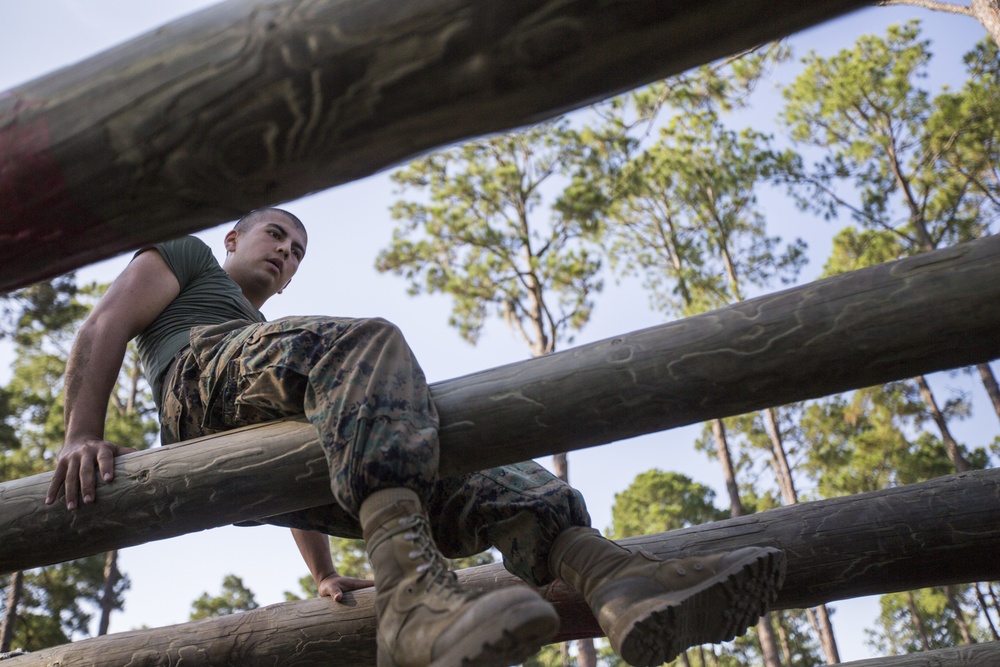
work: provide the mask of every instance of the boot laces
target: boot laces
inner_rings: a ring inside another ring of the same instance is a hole
[[[416,571],[419,575],[418,581],[424,583],[424,593],[430,593],[435,587],[446,599],[454,595],[459,595],[464,592],[458,587],[457,576],[452,572],[432,541],[430,530],[422,516],[416,515],[400,520],[412,529],[401,535],[404,539],[414,543],[415,549],[409,552],[409,559],[416,561],[424,561],[416,567]]]

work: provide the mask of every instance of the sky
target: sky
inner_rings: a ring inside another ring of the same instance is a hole
[[[386,172],[284,205],[305,221],[311,235],[308,255],[291,286],[262,309],[268,319],[292,315],[382,316],[402,328],[432,383],[527,358],[529,350],[497,320],[489,322],[477,347],[465,343],[447,323],[449,304],[445,297],[408,297],[405,280],[373,270],[375,256],[391,239],[392,223],[388,209],[394,198],[392,185]],[[299,591],[297,580],[306,573],[287,530],[272,527],[246,528],[225,527],[122,550],[119,565],[132,581],[124,612],[112,616],[111,632],[186,622],[192,601],[205,591],[217,592],[225,575],[234,572],[253,590],[261,606],[283,601],[283,591]],[[165,0],[157,3],[128,0],[3,0],[0,27],[0,92],[70,64],[213,3],[199,0]],[[610,525],[614,495],[624,490],[637,474],[653,467],[681,472],[715,489],[719,499],[726,497],[719,465],[692,447],[701,427],[693,426],[570,453],[570,480],[586,497],[595,527],[604,530]],[[942,85],[960,86],[962,80],[961,55],[986,34],[980,25],[969,18],[904,7],[866,9],[791,37],[790,42],[796,61],[811,49],[827,56],[851,45],[863,33],[883,34],[887,25],[920,16],[935,54],[927,84],[933,91]],[[634,282],[611,280],[597,300],[593,318],[573,344],[582,344],[662,323],[662,317],[649,309],[647,297]],[[774,196],[765,202],[770,231],[789,239],[800,235],[809,243],[811,260],[799,282],[816,279],[828,253],[835,228],[796,210],[784,197]],[[951,373],[938,373],[930,378],[935,390],[946,396],[951,391],[970,392],[977,415],[955,426],[959,439],[971,446],[985,446],[998,434],[998,425],[978,384]],[[834,603],[834,625],[843,661],[874,656],[864,643],[864,628],[872,626],[878,610],[875,597]],[[782,103],[776,86],[790,81],[797,69],[793,66],[781,69],[760,87],[752,113],[734,120],[768,131]],[[79,271],[80,281],[111,281],[128,261],[123,255]],[[225,226],[199,234],[221,257]]]

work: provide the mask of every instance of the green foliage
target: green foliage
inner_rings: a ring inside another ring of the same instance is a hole
[[[97,607],[101,601],[104,578],[104,555],[85,558],[25,572],[21,599],[17,610],[11,647],[32,651],[67,643],[77,636],[87,634],[92,615],[87,609]],[[112,608],[120,610],[124,605],[123,595],[131,584],[125,576],[117,584],[113,593]],[[7,588],[10,584],[10,577],[0,577],[0,586],[3,590],[0,600],[0,615],[7,614]]]
[[[107,287],[92,284],[79,289],[66,277],[52,282],[36,285],[20,291],[6,301],[7,336],[15,343],[15,359],[10,383],[0,390],[0,414],[3,420],[0,430],[0,481],[39,473],[52,468],[54,458],[64,441],[63,408],[63,381],[69,349],[78,327]],[[154,403],[141,372],[135,346],[130,344],[128,354],[111,397],[106,425],[106,436],[109,440],[140,449],[150,446],[159,432]]]
[[[9,384],[0,390],[0,481],[25,477],[52,469],[54,458],[64,442],[63,409],[63,380],[69,348],[78,327],[104,289],[94,284],[79,288],[71,275],[17,291],[5,299],[2,306],[2,336],[14,344],[15,359]],[[86,632],[91,616],[87,609],[100,606],[104,579],[104,555],[100,555],[28,572],[24,580],[24,593],[17,610],[13,645],[32,650],[63,643]],[[139,449],[150,444],[158,430],[155,413],[133,349],[119,377],[109,408],[106,437]],[[111,598],[110,609],[121,609],[129,582],[126,576],[117,582]],[[5,579],[0,593],[5,603],[8,583]]]
[[[808,452],[802,466],[816,479],[821,496],[831,497],[877,490],[897,485],[913,483],[954,472],[954,467],[939,439],[920,429],[921,424],[928,419],[926,406],[919,398],[915,387],[910,382],[898,382],[859,390],[848,397],[834,396],[811,404],[804,411],[801,423],[801,435]],[[982,467],[987,463],[987,453],[982,448],[969,452],[963,448],[963,454],[973,468]]]
[[[618,135],[642,136],[659,118],[664,112],[685,114],[694,112],[713,111],[725,112],[747,107],[750,96],[760,81],[776,65],[789,59],[791,51],[782,42],[776,42],[719,60],[635,90],[595,105],[594,110],[610,122],[608,129],[615,128]]]
[[[612,511],[612,536],[617,539],[666,531],[715,521],[726,517],[727,513],[714,506],[714,491],[682,474],[654,469],[639,474],[628,488],[616,495]]]
[[[300,588],[298,593],[290,591],[284,591],[284,601],[293,601],[307,599],[313,599],[319,597],[318,587],[312,576],[307,574],[299,578],[298,582]]]
[[[783,246],[780,238],[767,235],[764,220],[757,203],[757,188],[768,181],[786,158],[769,148],[769,137],[748,129],[738,133],[725,127],[714,110],[706,110],[677,115],[660,128],[658,141],[635,155],[623,169],[620,180],[618,206],[612,211],[615,265],[626,273],[638,274],[649,291],[655,308],[667,314],[692,315],[743,299],[748,286],[764,287],[777,277],[784,281],[792,279],[805,261],[805,244],[799,241]]]
[[[565,664],[563,658],[560,645],[556,644],[543,646],[539,652],[522,663],[522,667],[564,667]],[[569,662],[567,667],[573,667],[577,664],[575,656],[570,656]]]
[[[565,667],[563,666],[573,667],[579,664],[578,657],[575,651],[571,651],[567,657],[569,659],[564,663],[561,644],[546,645],[535,655],[524,662],[521,667]],[[597,651],[597,667],[627,667],[625,662],[616,654],[605,639],[600,638],[594,640]],[[565,644],[570,647],[573,644]]]
[[[905,255],[905,248],[897,236],[886,231],[869,229],[859,230],[853,227],[845,227],[835,235],[831,255],[824,267],[823,278],[895,260]]]
[[[779,649],[782,655],[782,664],[791,667],[816,667],[825,664],[818,641],[815,637],[806,609],[772,611],[769,615],[778,637]],[[735,640],[737,644],[744,642],[753,643],[753,650],[759,654],[760,644],[758,633],[755,631]],[[835,613],[828,607],[828,612]]]
[[[51,337],[54,332],[62,332],[70,337],[75,323],[85,317],[89,309],[76,298],[80,291],[76,283],[74,274],[70,273],[46,282],[42,282],[13,292],[3,298],[0,304],[0,339],[8,339],[21,346],[31,347],[37,344],[40,338]]]
[[[250,611],[259,607],[252,591],[246,587],[241,578],[230,573],[224,577],[220,594],[211,597],[206,591],[192,603],[192,609],[189,617],[191,621],[234,614],[240,612]]]
[[[421,200],[398,200],[392,208],[393,218],[399,221],[390,247],[380,253],[376,265],[379,271],[391,271],[409,280],[411,293],[442,293],[452,297],[451,323],[470,344],[477,341],[488,315],[499,315],[530,344],[534,356],[552,351],[558,342],[587,323],[592,309],[592,297],[603,285],[596,275],[601,265],[595,241],[606,200],[600,189],[591,187],[584,181],[585,165],[593,159],[579,133],[569,127],[566,121],[554,121],[517,133],[496,136],[428,156],[391,175],[401,192],[414,191]],[[543,203],[543,188],[562,188],[544,213],[539,213]]]
[[[496,562],[496,552],[493,550],[489,550],[471,556],[448,559],[449,563],[449,568],[454,571],[491,564]]]
[[[967,622],[976,617],[975,607],[974,588],[968,585],[963,585],[889,594],[880,597],[881,612],[873,629],[866,630],[869,646],[875,650],[887,655],[918,652],[966,644],[958,625],[960,614]],[[979,642],[992,639],[985,630],[970,622],[971,640]]]
[[[810,53],[802,73],[784,92],[787,103],[782,117],[796,142],[821,149],[821,158],[808,170],[795,159],[787,164],[787,179],[794,184],[800,205],[830,218],[846,211],[860,227],[887,232],[897,237],[901,250],[910,254],[987,235],[999,211],[995,175],[998,137],[995,47],[984,42],[966,58],[971,80],[961,91],[932,98],[930,92],[918,86],[931,57],[928,42],[919,39],[919,22],[891,27],[885,38],[864,35],[854,46],[826,59]]]
[[[335,537],[330,537],[331,553],[336,571],[342,575],[357,578],[373,578],[373,573],[367,555],[364,541],[360,539],[354,539]]]

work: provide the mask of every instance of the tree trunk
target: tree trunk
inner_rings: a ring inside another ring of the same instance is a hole
[[[976,582],[974,586],[978,602],[983,615],[989,627],[994,640],[1000,640],[1000,636],[994,623],[991,615],[989,605],[982,591],[980,582]]]
[[[98,637],[108,633],[110,618],[115,606],[115,587],[120,579],[121,575],[117,565],[118,550],[107,551],[104,572],[104,580],[102,589],[101,604],[101,614],[98,631]]]
[[[1000,419],[1000,387],[993,372],[989,363],[977,364],[977,368],[980,374],[982,381],[997,415]]]
[[[772,458],[775,468],[775,473],[782,491],[783,499],[786,505],[798,504],[798,500],[791,468],[788,461],[781,432],[777,408],[768,408],[764,412],[772,448]],[[840,663],[839,652],[835,638],[829,613],[825,605],[819,605],[815,611],[811,609],[807,610],[809,619],[815,630],[828,665]]]
[[[964,612],[951,586],[945,586],[944,591],[946,598],[948,607],[952,612],[955,618],[955,622],[960,634],[963,643],[968,645],[974,642],[970,628]]]
[[[759,619],[757,627],[758,635],[764,667],[782,667],[777,641],[772,623],[772,613],[767,613]]]
[[[971,11],[977,20],[982,24],[996,44],[1000,47],[1000,0],[972,0],[970,6]]]
[[[23,592],[23,571],[19,570],[11,574],[3,621],[0,625],[0,653],[10,652],[21,597]]]
[[[784,446],[780,430],[777,409],[772,407],[763,410],[772,447],[772,457],[775,475],[785,504],[794,504],[798,502],[792,473]]]
[[[957,472],[965,472],[970,469],[969,465],[962,454],[958,445],[950,432],[946,419],[940,410],[932,391],[923,375],[919,375],[915,379],[919,388],[919,392],[940,432],[948,457],[953,463]]]
[[[578,667],[597,667],[597,652],[592,638],[582,639],[577,642],[577,652],[578,650],[577,663]]]
[[[880,0],[878,4],[887,6],[892,5],[907,5],[920,7],[935,11],[958,14],[969,16],[980,22],[997,45],[1000,46],[1000,0],[972,0],[968,6],[952,2],[947,2],[940,0]]]
[[[828,665],[831,665],[840,663],[839,651],[836,640],[833,634],[833,629],[828,608],[824,603],[816,607],[816,614],[819,627],[822,648]]]
[[[779,620],[778,625],[778,636],[779,636],[782,653],[786,665],[793,665],[793,657],[791,649],[790,640],[787,629],[784,624],[784,623]]]
[[[717,456],[722,467],[730,502],[730,508],[731,516],[736,517],[743,516],[745,511],[740,498],[738,484],[736,480],[735,472],[727,442],[724,424],[721,419],[711,420],[711,426],[716,444]]]
[[[566,452],[561,452],[553,455],[553,474],[563,481],[568,483],[568,458]]]
[[[906,595],[907,597],[909,612],[911,616],[911,621],[921,643],[922,651],[929,651],[932,647],[922,619],[917,608],[914,596],[912,591],[907,591]]]

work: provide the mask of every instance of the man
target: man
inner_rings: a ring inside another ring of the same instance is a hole
[[[335,505],[267,520],[290,527],[322,595],[339,596],[370,582],[340,577],[333,568],[326,539],[316,531],[364,538],[375,576],[378,665],[392,667],[504,666],[520,662],[553,638],[558,625],[554,609],[531,588],[519,586],[481,594],[462,589],[442,556],[469,555],[495,545],[509,570],[539,587],[560,577],[584,596],[619,655],[631,665],[656,665],[671,659],[688,646],[725,640],[742,632],[762,614],[781,582],[784,560],[776,549],[748,548],[729,553],[667,561],[626,551],[589,528],[589,518],[580,494],[531,461],[453,478],[438,478],[437,415],[422,372],[398,330],[386,321],[307,317],[265,322],[258,308],[286,287],[306,254],[307,232],[295,215],[278,209],[262,209],[245,216],[225,238],[227,258],[220,268],[205,245],[192,236],[141,250],[99,303],[81,329],[71,351],[66,378],[66,440],[45,502],[53,504],[63,487],[68,509],[96,500],[96,476],[112,482],[114,457],[131,450],[103,440],[103,418],[128,340],[136,336],[144,369],[159,405],[164,443],[304,412],[316,429],[328,460]]]

